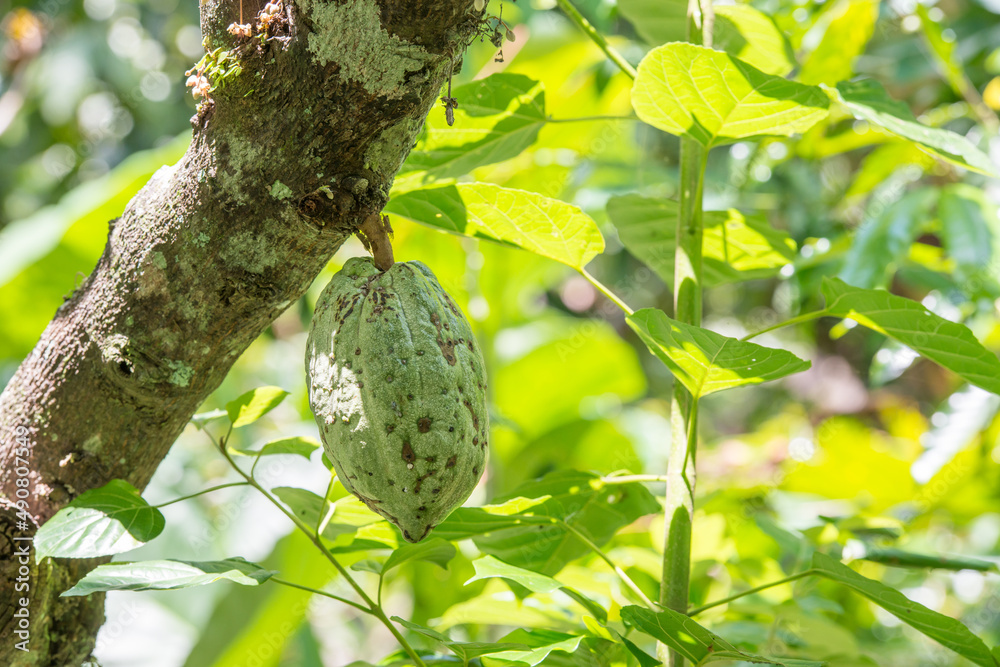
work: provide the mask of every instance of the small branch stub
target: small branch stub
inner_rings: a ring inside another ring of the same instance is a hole
[[[394,261],[391,239],[393,234],[388,215],[381,215],[373,212],[365,221],[358,230],[358,236],[365,248],[372,253],[375,265],[379,270],[384,272],[392,268]]]

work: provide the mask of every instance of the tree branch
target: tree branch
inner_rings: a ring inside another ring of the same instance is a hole
[[[296,0],[262,46],[258,36],[242,43],[225,29],[240,17],[237,3],[209,0],[201,4],[202,28],[210,52],[221,47],[235,57],[242,71],[214,81],[210,99],[193,119],[195,139],[178,165],[161,168],[111,225],[105,251],[84,285],[63,305],[0,397],[0,493],[9,500],[16,498],[15,428],[27,428],[29,511],[39,525],[80,493],[119,477],[142,489],[202,401],[219,385],[235,360],[279,314],[298,300],[344,240],[384,206],[395,175],[478,22],[471,0]],[[65,627],[51,634],[41,617],[33,619],[30,659],[8,646],[0,647],[0,663],[42,665],[59,655],[59,665],[82,663],[93,647],[93,628]],[[34,588],[32,610],[76,603],[83,617],[100,618],[103,597],[57,599],[60,590]],[[0,635],[10,636],[9,607],[0,609]],[[12,578],[4,570],[5,605],[14,599]],[[13,527],[13,512],[0,515],[5,531]],[[42,566],[65,570],[66,562]],[[72,649],[59,645],[74,636]]]

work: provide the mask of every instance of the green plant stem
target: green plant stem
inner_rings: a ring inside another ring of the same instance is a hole
[[[687,613],[689,601],[691,549],[696,466],[698,403],[681,382],[675,381],[671,412],[671,442],[668,456],[665,507],[664,553],[660,597],[660,604],[679,613]],[[680,156],[679,211],[676,233],[674,288],[674,318],[683,323],[700,326],[702,315],[702,262],[703,222],[702,217],[704,177],[708,148],[687,136],[681,138]],[[687,12],[687,41],[711,47],[713,16],[711,0],[689,0]],[[684,667],[684,656],[659,644],[658,655],[670,667]]]
[[[372,615],[372,611],[362,605],[347,599],[328,592],[291,582],[272,576],[270,581],[286,586],[306,591],[333,599],[353,607],[366,614]]]
[[[370,613],[378,619],[393,635],[404,650],[418,667],[427,667],[424,662],[385,614],[380,605],[375,602],[354,579],[347,570],[336,558],[323,543],[319,535],[313,532],[305,523],[265,489],[252,477],[246,473],[237,465],[227,451],[226,446],[232,426],[226,437],[219,442],[219,449],[231,467],[270,502],[289,518],[293,523],[320,551],[355,591],[367,606]]]
[[[634,312],[623,300],[616,295],[608,288],[590,274],[584,269],[579,269],[580,274],[610,300],[628,315],[632,315]]]
[[[558,520],[564,526],[586,545],[609,566],[630,590],[649,608],[655,611],[656,606],[644,593],[632,579],[625,573],[623,569],[613,562],[607,554],[595,543],[584,534],[566,521]]]
[[[816,574],[816,570],[810,569],[773,582],[772,582],[747,590],[693,609],[688,612],[688,616],[694,616],[706,610],[726,604],[733,601],[756,593],[765,590],[798,580],[811,575]]]
[[[634,67],[616,50],[609,44],[606,38],[597,31],[594,27],[575,7],[569,0],[556,0],[556,3],[563,11],[623,72],[634,80],[637,74]]]
[[[826,310],[821,310],[807,313],[794,317],[745,336],[739,340],[746,341],[768,332],[782,328],[821,318],[827,314]]]
[[[220,489],[241,486],[249,486],[248,482],[233,482],[212,487],[162,503],[151,506],[154,508],[162,508],[173,504],[209,493]]]

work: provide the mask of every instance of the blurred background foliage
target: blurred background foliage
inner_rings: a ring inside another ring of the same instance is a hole
[[[756,586],[800,569],[802,543],[842,549],[846,557],[871,557],[860,569],[935,610],[960,618],[992,645],[1000,643],[1000,576],[968,569],[911,570],[876,562],[881,549],[1000,559],[1000,401],[880,336],[828,320],[762,337],[813,361],[813,370],[787,380],[704,399],[692,593],[695,605],[732,594],[735,581]],[[46,0],[2,5],[0,69],[0,383],[6,383],[58,307],[92,269],[105,244],[108,223],[161,165],[175,163],[187,145],[194,104],[184,87],[184,72],[202,56],[197,6],[181,0]],[[714,287],[706,295],[706,325],[729,336],[755,331],[817,305],[820,279],[835,274],[861,287],[887,286],[971,327],[989,348],[1000,349],[1000,182],[970,175],[851,119],[834,115],[801,138],[736,144],[710,153],[705,208],[760,213],[795,242],[794,258],[773,277]],[[588,283],[566,267],[517,250],[442,234],[401,220],[395,221],[397,259],[425,261],[470,316],[487,358],[493,415],[492,458],[488,475],[470,502],[479,505],[553,469],[664,471],[671,378]],[[628,117],[630,82],[547,0],[504,2],[502,15],[517,35],[496,63],[493,45],[477,42],[469,51],[455,86],[501,71],[540,81],[545,113],[560,122],[537,121],[537,139],[515,157],[472,170],[472,177],[576,203],[601,223],[609,248],[589,269],[633,306],[669,307],[671,294],[659,277],[626,252],[604,207],[615,195],[675,196],[678,141]],[[922,6],[908,0],[756,0],[782,32],[759,57],[776,71],[820,83],[866,74],[879,79],[925,123],[954,130],[1000,158],[995,109],[1000,108],[1000,4],[995,0],[949,0]],[[345,606],[280,587],[254,589],[222,585],[159,593],[111,593],[96,656],[110,666],[337,665],[380,658],[392,641],[384,629]],[[825,658],[833,665],[960,665],[965,663],[867,602],[824,583],[778,587],[702,617],[729,640],[762,652]],[[167,507],[165,535],[128,558],[221,558],[240,554],[312,586],[341,589],[329,568],[272,507],[240,488]],[[551,607],[515,597],[496,579],[469,584],[474,547],[466,543],[447,571],[425,562],[401,567],[388,582],[385,598],[392,613],[474,640],[497,639],[488,625],[564,629],[575,622]],[[306,397],[302,359],[311,308],[328,278],[363,247],[353,240],[345,245],[306,295],[242,356],[204,409],[218,408],[255,385],[279,385],[293,395],[267,418],[238,433],[237,448],[287,435],[317,435]],[[671,0],[584,0],[577,6],[635,64],[650,47],[681,36],[683,6]],[[189,428],[164,461],[145,495],[154,504],[230,479],[231,473],[201,433]],[[651,514],[628,527],[609,546],[609,554],[649,592],[657,589],[663,519]],[[615,610],[628,599],[605,564],[592,557],[568,565],[559,577]],[[270,457],[261,474],[266,483],[325,489],[326,470],[293,457]],[[721,21],[717,41],[742,39]],[[432,110],[429,133],[444,123],[443,108]]]

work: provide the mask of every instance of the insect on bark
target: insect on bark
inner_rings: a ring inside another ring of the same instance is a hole
[[[459,106],[457,100],[452,95],[452,73],[449,73],[448,90],[447,96],[441,98],[445,108],[445,115],[448,126],[453,126],[454,122],[454,110]]]

